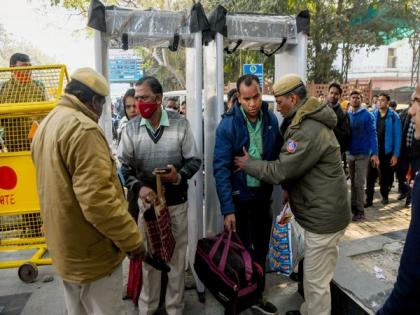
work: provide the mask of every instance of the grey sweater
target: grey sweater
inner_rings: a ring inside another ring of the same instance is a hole
[[[173,112],[168,112],[169,126],[163,126],[163,132],[157,142],[153,141],[145,125],[141,126],[141,117],[134,118],[128,122],[122,133],[121,141],[118,150],[118,157],[121,163],[121,169],[125,182],[125,186],[130,190],[137,194],[141,187],[146,186],[156,190],[155,177],[152,173],[155,168],[165,167],[169,164],[174,165],[181,177],[181,182],[179,185],[169,184],[165,184],[165,194],[167,205],[174,205],[182,203],[187,200],[187,179],[191,178],[200,168],[201,161],[189,123],[186,119],[177,113]]]

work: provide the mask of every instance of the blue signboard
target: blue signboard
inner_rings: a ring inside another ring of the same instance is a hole
[[[263,73],[263,64],[243,64],[243,75],[248,74],[252,74],[257,76],[260,82],[261,89],[263,89],[264,82]]]
[[[138,58],[126,58],[117,56],[109,59],[109,81],[113,83],[121,82],[134,82],[138,80],[144,76],[144,72],[143,67],[142,60]]]

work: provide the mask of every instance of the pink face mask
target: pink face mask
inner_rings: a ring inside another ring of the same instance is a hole
[[[136,104],[137,108],[140,113],[141,116],[146,119],[150,118],[160,105],[159,104],[155,102],[151,102],[137,101]]]

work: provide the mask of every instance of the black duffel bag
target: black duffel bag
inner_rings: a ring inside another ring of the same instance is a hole
[[[226,231],[213,237],[199,239],[196,250],[194,268],[199,278],[213,295],[225,308],[225,314],[236,314],[258,303],[263,289],[263,271],[260,265],[253,261],[249,253],[245,248],[235,232],[226,232]]]

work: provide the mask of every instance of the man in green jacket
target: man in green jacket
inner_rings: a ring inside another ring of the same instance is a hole
[[[45,88],[42,82],[32,79],[32,73],[30,69],[20,69],[11,71],[11,79],[0,84],[0,103],[14,103],[41,102],[46,101],[46,94]],[[20,53],[15,53],[10,57],[9,68],[22,67],[30,67],[31,65],[30,57],[28,55]]]
[[[22,67],[31,67],[30,56],[20,53],[15,53],[10,58],[9,64],[10,68],[10,79],[0,83],[0,106],[10,105],[17,103],[34,103],[47,101],[45,86],[41,81],[32,79],[32,71],[29,69],[22,69]],[[9,152],[29,151],[31,143],[27,136],[31,128],[33,119],[30,117],[19,117],[17,118],[4,118],[0,119],[0,125],[4,130],[4,148]],[[9,72],[2,72],[3,76]]]
[[[340,147],[333,131],[337,121],[334,111],[327,106],[322,104],[315,98],[311,97],[307,98],[307,91],[301,78],[293,74],[282,76],[274,85],[273,88],[279,112],[285,117],[285,121],[288,126],[282,126],[285,141],[277,160],[273,161],[252,160],[244,149],[244,156],[235,158],[235,165],[244,170],[250,175],[272,184],[281,184],[288,193],[290,205],[297,221],[305,230],[304,259],[304,285],[305,301],[302,305],[300,311],[288,311],[288,315],[306,314],[313,315],[328,315],[331,311],[331,301],[329,285],[335,271],[338,254],[338,243],[350,221],[350,211],[347,185],[341,162]]]

